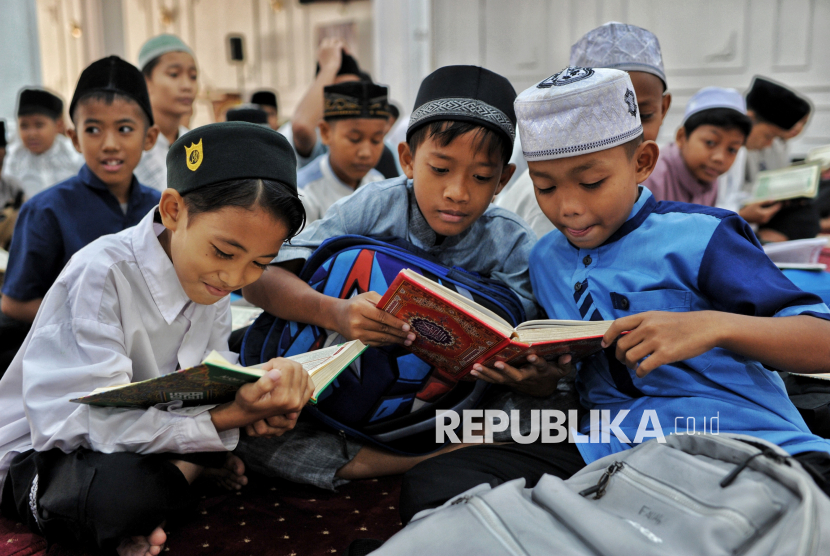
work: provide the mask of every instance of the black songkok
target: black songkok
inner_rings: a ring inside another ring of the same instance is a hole
[[[482,126],[504,135],[512,146],[515,138],[516,117],[513,105],[517,95],[513,87],[507,79],[489,70],[476,66],[447,66],[438,69],[424,79],[420,86],[406,136],[408,140],[417,128],[434,121],[462,121]]]
[[[168,186],[183,194],[215,184],[228,181],[247,179],[262,179],[280,182],[293,192],[297,192],[297,161],[293,148],[283,135],[265,126],[239,121],[209,124],[192,130],[179,137],[171,146],[167,154]]]
[[[226,114],[226,119],[228,122],[233,121],[240,121],[263,125],[268,125],[268,117],[266,112],[256,106],[245,105],[229,109]]]
[[[760,77],[756,76],[746,97],[747,108],[753,110],[760,118],[785,130],[790,130],[799,121],[811,112],[811,107],[809,102],[791,90],[779,84]]]
[[[326,86],[324,90],[324,105],[323,116],[325,120],[329,120],[349,118],[373,118],[386,119],[391,116],[388,101],[387,87],[364,81],[355,81]]]
[[[5,124],[5,120],[0,120],[0,148],[6,147],[7,145],[6,132]]]
[[[134,100],[147,115],[151,126],[154,122],[150,101],[144,76],[138,68],[116,56],[110,56],[91,63],[82,73],[75,90],[69,109],[70,117],[74,121],[74,112],[77,105],[84,97],[96,93],[112,93],[125,96]]]
[[[34,114],[42,114],[54,119],[61,117],[63,113],[63,102],[59,97],[54,94],[42,89],[34,89],[28,88],[22,90],[19,94],[17,116],[22,116]]]
[[[276,94],[271,91],[262,90],[264,91],[258,91],[253,94],[250,103],[263,106],[270,106],[276,109],[278,108],[278,103]]]

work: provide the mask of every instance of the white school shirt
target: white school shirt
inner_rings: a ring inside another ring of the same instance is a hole
[[[524,220],[536,234],[539,239],[556,228],[553,225],[544,214],[539,206],[536,198],[532,181],[529,175],[529,170],[525,169],[513,183],[509,189],[505,188],[495,199],[492,204],[511,211]]]
[[[321,155],[298,171],[298,186],[300,197],[306,212],[306,223],[308,224],[323,217],[329,207],[342,198],[350,195],[355,192],[353,188],[341,181],[334,173],[329,160],[329,153]],[[358,187],[377,181],[381,181],[386,178],[379,171],[373,168],[364,176]]]
[[[747,184],[746,175],[748,152],[746,147],[741,147],[733,163],[732,167],[718,178],[718,194],[716,202],[716,207],[721,208],[735,212],[739,212],[742,207],[744,202],[751,196],[752,183],[751,179]]]
[[[19,141],[9,146],[3,167],[3,176],[13,178],[22,186],[26,199],[30,198],[37,193],[53,185],[76,175],[84,163],[83,156],[76,151],[70,139],[59,134],[50,148],[40,155],[31,152]]]
[[[68,453],[82,446],[99,452],[180,453],[233,450],[239,440],[238,428],[218,433],[213,425],[208,410],[215,406],[182,407],[179,401],[147,409],[103,408],[69,402],[97,388],[145,380],[199,364],[209,352],[215,349],[234,362],[238,356],[227,351],[231,322],[230,303],[227,297],[212,305],[200,305],[189,300],[179,282],[173,266],[156,237],[164,228],[154,222],[155,208],[136,226],[115,234],[101,237],[75,253],[45,297],[27,337],[0,383],[0,493],[14,455],[33,448],[42,452],[56,447]]]
[[[153,147],[148,151],[143,151],[141,160],[138,165],[134,170],[134,174],[140,183],[144,185],[163,192],[167,187],[167,173],[166,158],[171,144],[163,134],[159,133],[157,140]],[[188,128],[183,126],[179,126],[177,138],[188,132]]]

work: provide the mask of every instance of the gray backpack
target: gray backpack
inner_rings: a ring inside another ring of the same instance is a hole
[[[642,555],[830,555],[830,501],[799,463],[775,445],[748,436],[722,435],[669,435],[664,445],[652,440],[624,452],[610,455],[589,465],[566,481],[546,474],[533,489],[525,489],[523,478],[492,488],[482,484],[454,498],[439,508],[419,512],[409,525],[384,544],[373,556],[398,556],[406,554],[499,556]]]

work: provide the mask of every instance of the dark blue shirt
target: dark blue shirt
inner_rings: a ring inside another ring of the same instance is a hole
[[[645,186],[627,221],[603,244],[593,249],[577,249],[556,229],[539,240],[530,256],[530,273],[534,294],[551,319],[611,320],[649,310],[679,312],[711,310],[763,317],[805,315],[830,320],[830,309],[816,296],[797,289],[767,257],[746,222],[733,212],[693,204],[657,202]],[[654,422],[640,429],[647,410],[651,410],[664,434],[704,432],[749,434],[773,442],[793,454],[814,450],[830,452],[830,442],[812,434],[789,399],[780,376],[759,363],[719,347],[694,358],[660,366],[642,379],[615,359],[611,350],[585,359],[577,375],[577,390],[586,409],[609,410],[610,419],[628,410],[619,427],[631,444],[611,435],[609,441],[577,444],[586,463],[637,444],[637,431],[656,431]],[[579,429],[584,434],[590,433],[592,425],[586,418]]]
[[[2,293],[17,300],[26,301],[43,297],[74,253],[101,236],[118,232],[137,224],[160,201],[160,192],[141,185],[134,176],[125,215],[118,201],[108,188],[85,164],[78,174],[35,195],[22,206],[15,228]]]

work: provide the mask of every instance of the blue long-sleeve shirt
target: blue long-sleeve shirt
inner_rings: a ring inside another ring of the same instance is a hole
[[[530,276],[536,298],[552,319],[610,320],[647,311],[680,312],[714,310],[754,316],[779,317],[805,314],[830,321],[830,309],[816,296],[802,291],[790,282],[767,257],[746,222],[733,212],[693,204],[655,201],[650,191],[644,187],[626,222],[606,242],[593,249],[576,249],[558,230],[545,235],[534,247],[530,261]],[[609,410],[612,420],[619,410],[630,410],[620,428],[632,442],[645,410],[654,410],[664,434],[700,431],[705,419],[717,418],[715,432],[743,433],[766,439],[794,454],[810,450],[830,451],[830,442],[812,434],[789,399],[779,375],[738,354],[718,347],[692,359],[660,366],[642,379],[613,357],[613,348],[585,359],[576,379],[582,403],[589,409]],[[611,434],[611,442],[577,444],[584,459],[589,462],[630,447]],[[586,435],[592,426],[586,417],[579,430]]]

